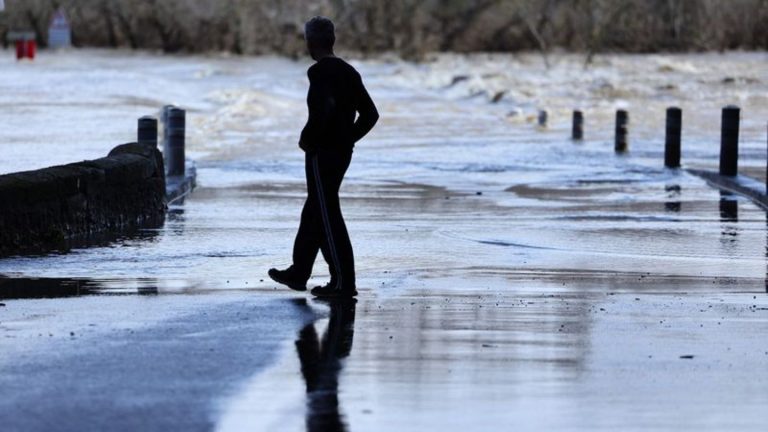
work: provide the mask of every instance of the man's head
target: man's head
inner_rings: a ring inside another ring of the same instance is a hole
[[[330,19],[320,16],[316,16],[308,21],[305,25],[305,39],[311,56],[316,60],[333,53],[333,48],[335,41],[335,28],[333,23]]]

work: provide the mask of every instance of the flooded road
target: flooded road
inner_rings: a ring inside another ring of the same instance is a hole
[[[0,350],[0,381],[17,395],[0,403],[0,421],[20,430],[48,430],[53,423],[76,429],[99,423],[117,430],[425,430],[555,429],[560,430],[762,430],[761,415],[768,398],[768,347],[763,336],[768,328],[766,215],[749,201],[722,194],[684,172],[663,169],[663,108],[672,103],[703,115],[686,117],[683,161],[687,166],[716,167],[720,105],[736,102],[744,109],[742,167],[759,174],[765,167],[765,54],[607,58],[588,73],[566,56],[548,73],[530,57],[471,61],[449,57],[424,65],[382,61],[356,62],[382,113],[381,125],[357,147],[341,196],[356,255],[360,301],[353,305],[305,304],[265,279],[267,267],[287,265],[304,193],[303,158],[296,145],[304,119],[305,63],[273,58],[167,57],[125,52],[81,51],[44,56],[34,65],[0,61],[0,122],[24,126],[0,130],[1,173],[102,156],[118,143],[133,139],[135,119],[171,102],[189,107],[189,154],[197,160],[200,187],[184,205],[173,207],[165,226],[95,248],[41,257],[18,257],[0,261]],[[630,154],[616,157],[612,147],[612,117],[615,107],[629,108],[633,122]],[[587,112],[587,138],[582,144],[568,141],[570,108],[576,105]],[[530,119],[540,107],[551,111],[551,127],[539,131]],[[324,284],[328,270],[318,263],[312,283]],[[720,74],[747,63],[732,83]],[[487,97],[502,89],[509,96],[494,104]],[[55,411],[39,402],[46,388]],[[450,86],[456,75],[470,76]]]

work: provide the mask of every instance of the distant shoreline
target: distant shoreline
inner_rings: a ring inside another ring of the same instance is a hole
[[[302,38],[304,20],[322,13],[336,20],[340,48],[367,54],[394,52],[408,59],[419,59],[429,52],[516,52],[537,50],[546,53],[558,49],[589,54],[604,52],[644,53],[722,51],[739,49],[768,51],[768,3],[760,0],[729,1],[651,2],[644,0],[614,0],[607,2],[576,0],[569,2],[530,2],[472,1],[454,2],[428,1],[380,2],[376,0],[348,2],[285,0],[228,1],[224,2],[168,0],[160,2],[124,2],[71,0],[63,9],[71,24],[73,45],[83,47],[121,47],[192,53],[223,52],[252,55],[279,54],[295,57],[305,53]],[[45,46],[50,22],[55,10],[50,2],[7,0],[5,12],[0,12],[0,40],[4,43],[9,30],[30,30],[36,33],[40,46]]]

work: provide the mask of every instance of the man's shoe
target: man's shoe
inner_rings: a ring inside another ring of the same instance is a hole
[[[297,291],[306,291],[306,280],[299,279],[295,276],[290,268],[286,270],[279,270],[274,268],[270,268],[268,272],[269,277],[274,280],[274,281],[287,286],[291,289]]]
[[[336,286],[336,284],[332,282],[324,286],[318,286],[312,289],[311,292],[312,295],[319,298],[351,298],[357,296],[358,293],[354,287],[340,287]]]

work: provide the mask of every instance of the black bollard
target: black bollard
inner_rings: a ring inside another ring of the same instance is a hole
[[[185,110],[176,107],[172,107],[167,111],[166,132],[167,139],[164,150],[164,154],[167,171],[167,176],[183,176],[185,172]]]
[[[539,127],[544,128],[546,128],[548,123],[548,112],[545,110],[540,110],[538,114],[538,123]]]
[[[156,117],[145,116],[138,119],[138,127],[137,140],[139,144],[143,144],[151,146],[155,149],[158,145],[158,123]]]
[[[576,110],[573,112],[572,133],[572,140],[579,141],[583,140],[583,133],[584,119],[582,111]]]
[[[615,151],[618,153],[622,153],[628,151],[628,139],[629,117],[628,111],[623,110],[618,110],[616,114],[615,143]]]
[[[163,128],[163,142],[164,150],[167,145],[168,139],[168,133],[169,129],[168,124],[168,114],[171,109],[175,107],[174,105],[165,105],[162,109],[160,122],[161,121]]]
[[[720,174],[726,176],[736,176],[738,172],[738,146],[739,136],[740,108],[735,106],[728,106],[722,109],[721,145],[720,162]]]
[[[682,165],[680,163],[681,155],[681,141],[682,119],[682,109],[675,107],[667,108],[666,123],[665,156],[665,166],[669,168],[678,168]]]

